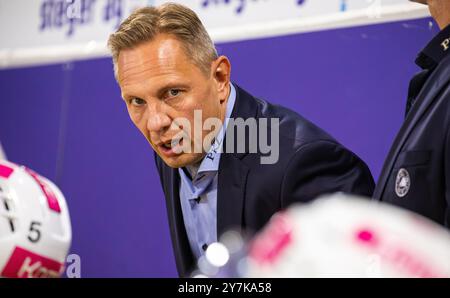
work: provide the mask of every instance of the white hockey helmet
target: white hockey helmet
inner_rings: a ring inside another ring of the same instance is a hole
[[[52,182],[29,169],[9,162],[0,160],[0,276],[13,278],[32,277],[59,277],[63,272],[66,258],[71,242],[71,225],[68,210],[64,196],[58,188]]]
[[[229,231],[222,235],[219,243],[211,244],[198,262],[198,269],[192,273],[192,277],[239,277],[262,278],[297,277],[450,277],[450,233],[443,227],[417,214],[394,206],[373,201],[367,198],[354,197],[339,193],[321,198],[311,203],[294,205],[285,210],[274,215],[266,226],[250,241],[246,241],[237,231]]]
[[[293,206],[286,211],[275,215],[264,229],[254,240],[250,247],[245,276],[251,277],[450,277],[450,233],[439,225],[417,214],[389,205],[364,199],[352,197],[342,194],[337,194],[327,198],[320,199],[310,204]]]

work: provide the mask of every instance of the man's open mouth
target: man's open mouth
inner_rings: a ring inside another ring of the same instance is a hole
[[[172,147],[172,141],[169,141],[161,145],[163,146],[163,147],[167,149],[171,149]]]
[[[175,146],[178,145],[182,145],[183,139],[184,138],[181,138],[177,140],[170,140],[166,142],[161,145],[162,146],[168,149],[171,149],[173,147],[172,144]]]
[[[182,153],[179,151],[181,150],[176,150],[176,153],[174,149],[177,148],[177,149],[182,146],[183,142],[183,138],[179,138],[181,139],[173,140],[169,140],[159,145],[160,148],[163,153],[167,155],[174,155]]]

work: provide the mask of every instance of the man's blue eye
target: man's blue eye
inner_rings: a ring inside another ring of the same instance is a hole
[[[133,98],[130,100],[130,104],[137,106],[140,106],[145,104],[145,101],[143,99],[137,98]]]
[[[180,91],[177,89],[170,89],[169,91],[169,95],[172,96],[176,96],[178,95]]]

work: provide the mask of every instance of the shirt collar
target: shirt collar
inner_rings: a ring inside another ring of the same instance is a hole
[[[416,64],[423,69],[432,69],[436,67],[450,52],[450,24],[448,26],[439,32],[428,44],[419,54],[416,60]]]
[[[224,123],[218,133],[214,140],[214,142],[200,164],[196,176],[200,173],[205,172],[214,172],[218,171],[219,166],[220,156],[222,152],[222,145],[228,123],[235,103],[236,97],[236,90],[232,83],[230,83],[230,93],[227,101],[225,118]],[[192,170],[188,171],[192,174]],[[192,178],[195,180],[195,177]]]

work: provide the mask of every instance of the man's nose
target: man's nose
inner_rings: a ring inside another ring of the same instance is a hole
[[[169,129],[169,128],[171,124],[171,119],[167,114],[156,107],[149,107],[149,115],[147,123],[147,129],[151,132],[160,132]]]

